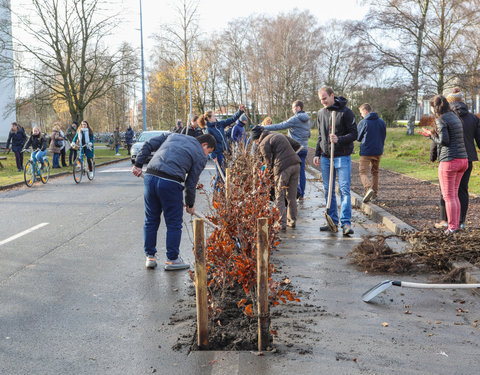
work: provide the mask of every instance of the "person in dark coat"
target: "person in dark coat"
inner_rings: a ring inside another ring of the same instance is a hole
[[[448,226],[444,233],[450,234],[458,230],[461,210],[458,195],[458,190],[462,177],[468,166],[468,159],[464,139],[462,122],[452,111],[446,98],[442,95],[436,95],[430,101],[430,105],[434,114],[436,123],[436,131],[423,128],[421,133],[425,136],[430,138],[437,144],[439,165],[438,174],[442,195],[445,202],[448,220]]]
[[[204,133],[198,124],[198,120],[199,116],[194,116],[191,121],[189,126],[183,128],[181,132],[181,134],[185,134],[193,137],[197,137],[204,134]]]
[[[60,132],[60,125],[58,122],[54,124],[49,147],[50,151],[55,155],[53,155],[52,168],[61,168],[60,163],[60,158],[61,148],[63,147],[63,143],[64,139],[61,135]]]
[[[66,137],[69,143],[72,143],[78,129],[78,124],[75,120],[67,130],[66,133]],[[69,153],[69,166],[73,166],[73,161],[76,160],[77,156],[77,150],[73,148],[70,148]]]
[[[326,200],[328,196],[330,167],[334,167],[332,186],[333,187],[331,205],[328,214],[337,226],[338,222],[337,204],[335,190],[335,175],[338,175],[339,186],[341,201],[341,211],[340,220],[343,230],[343,235],[349,235],[354,233],[351,227],[351,196],[350,192],[351,178],[351,155],[354,149],[354,142],[357,138],[358,134],[354,115],[351,109],[346,106],[348,100],[343,97],[334,95],[333,89],[329,87],[322,87],[318,93],[320,101],[324,107],[319,111],[317,120],[318,134],[318,141],[313,161],[316,166],[321,166],[325,197]],[[330,146],[332,142],[334,145],[334,165],[330,166]],[[332,229],[328,224],[320,227],[320,231],[331,231]],[[331,134],[332,115],[335,122],[335,134]]]
[[[247,115],[243,114],[237,121],[234,127],[233,127],[231,136],[233,143],[234,141],[237,145],[241,144],[245,145],[246,141],[246,131],[245,127],[248,121]]]
[[[21,152],[27,138],[24,129],[15,122],[12,122],[11,127],[7,141],[6,146],[7,151],[11,150],[10,149],[10,145],[11,143],[11,148],[14,153],[16,161],[17,171],[20,172],[23,170],[23,153]]]
[[[47,148],[46,139],[45,135],[41,132],[39,128],[35,126],[32,130],[32,134],[23,148],[27,149],[31,146],[33,151],[32,158],[35,164],[38,160],[41,164],[42,169],[44,165],[43,163],[43,159],[47,152]]]
[[[215,150],[216,144],[214,137],[207,134],[194,138],[183,134],[167,133],[147,140],[138,153],[131,173],[138,177],[142,176],[142,166],[153,151],[154,155],[147,166],[144,182],[145,221],[144,228],[144,250],[146,257],[146,268],[152,269],[156,267],[157,235],[162,212],[167,226],[166,245],[166,255],[165,270],[175,270],[188,269],[190,265],[179,258],[182,231],[183,207],[188,214],[194,214],[196,187],[200,176],[207,162],[207,155]],[[183,202],[183,191],[185,191],[185,206]]]
[[[115,156],[120,156],[119,149],[121,145],[121,137],[119,129],[117,126],[113,133],[113,145],[115,149]]]
[[[257,144],[257,148],[261,154],[266,165],[273,173],[275,184],[275,202],[281,214],[281,230],[285,231],[287,226],[295,229],[297,216],[297,203],[296,199],[298,183],[300,172],[301,159],[295,151],[302,147],[297,141],[280,133],[276,133],[266,130],[261,126],[255,126],[251,131],[251,139]],[[285,201],[287,201],[288,209],[286,206]]]
[[[219,167],[223,169],[224,152],[229,150],[229,144],[225,132],[225,128],[232,124],[244,113],[245,109],[244,105],[240,105],[238,111],[231,117],[225,120],[219,121],[216,118],[216,114],[210,110],[201,115],[198,120],[199,125],[203,128],[207,128],[207,134],[213,135],[216,141],[216,149],[210,156],[217,161]],[[214,186],[216,189],[220,178],[220,174],[218,170],[215,181]]]
[[[358,125],[358,134],[357,141],[361,142],[360,149],[359,172],[360,178],[365,190],[363,199],[363,203],[366,203],[377,196],[379,183],[378,175],[381,156],[383,152],[386,135],[386,123],[379,117],[377,113],[372,111],[372,107],[368,103],[364,103],[358,108],[363,118]],[[370,168],[371,180],[367,176]]]
[[[130,125],[127,127],[125,134],[125,141],[127,148],[127,153],[128,155],[132,154],[130,152],[133,142],[134,136],[134,132]]]

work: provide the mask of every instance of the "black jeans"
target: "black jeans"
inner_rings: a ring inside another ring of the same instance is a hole
[[[17,168],[19,170],[23,170],[23,153],[19,150],[17,151],[13,151],[15,156]]]
[[[66,153],[65,148],[62,148],[60,151],[61,163],[63,167],[66,167],[67,166],[66,161]]]
[[[69,154],[69,165],[72,165],[74,160],[77,158],[77,150],[75,150],[71,148],[70,147]]]
[[[460,219],[460,224],[465,223],[469,202],[468,186],[473,166],[473,162],[469,160],[467,169],[464,173],[461,180],[458,192],[458,196],[460,201],[461,208]],[[441,195],[440,204],[440,219],[443,221],[448,221],[445,206],[445,202]]]

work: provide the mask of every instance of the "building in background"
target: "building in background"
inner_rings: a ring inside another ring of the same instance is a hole
[[[4,144],[8,138],[8,134],[11,128],[11,122],[16,121],[15,98],[15,85],[13,59],[11,32],[12,27],[11,22],[10,1],[5,1],[7,6],[0,6],[0,22],[8,27],[10,34],[6,33],[0,27],[0,112],[0,144]]]

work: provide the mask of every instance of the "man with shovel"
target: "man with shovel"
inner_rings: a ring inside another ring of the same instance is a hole
[[[206,134],[195,138],[187,135],[172,133],[168,133],[150,139],[143,145],[138,154],[131,172],[138,177],[143,176],[142,167],[147,157],[152,152],[156,152],[148,164],[144,180],[145,223],[144,228],[144,249],[146,257],[146,268],[152,269],[157,266],[156,253],[157,232],[160,224],[160,218],[162,211],[167,226],[166,243],[166,255],[165,270],[172,270],[189,269],[189,264],[184,262],[179,256],[179,248],[181,240],[183,212],[183,200],[182,191],[185,190],[185,209],[187,213],[195,214],[194,206],[197,182],[207,162],[207,155],[216,149],[216,140],[212,135]]]
[[[317,120],[318,134],[318,141],[313,161],[316,166],[321,166],[322,176],[325,194],[327,201],[326,224],[320,227],[320,231],[328,231],[337,232],[339,219],[337,212],[337,204],[335,194],[335,176],[338,175],[341,204],[340,222],[343,230],[343,235],[350,235],[354,233],[351,224],[351,198],[350,194],[351,174],[351,154],[354,148],[353,142],[357,139],[357,130],[354,113],[346,106],[347,100],[343,96],[336,97],[332,88],[324,86],[318,92],[320,101],[324,107],[319,111]]]

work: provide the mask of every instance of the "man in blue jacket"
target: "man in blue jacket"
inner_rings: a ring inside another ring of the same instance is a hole
[[[363,203],[369,202],[372,198],[376,198],[378,191],[378,185],[379,181],[378,176],[380,160],[383,152],[386,135],[386,124],[376,113],[372,111],[372,107],[368,103],[364,103],[359,108],[360,113],[363,118],[358,125],[358,136],[357,140],[361,142],[360,149],[359,174],[360,178],[365,190],[365,194],[363,199]],[[371,172],[371,180],[369,179],[368,172],[369,168]]]
[[[264,126],[264,129],[269,131],[276,130],[288,129],[288,135],[300,144],[304,148],[297,153],[301,160],[300,174],[299,183],[297,187],[297,198],[302,201],[304,198],[306,184],[305,163],[308,150],[308,142],[311,132],[310,116],[303,111],[303,101],[297,100],[292,103],[292,112],[295,114],[287,120],[281,123]]]
[[[318,113],[317,123],[319,135],[315,155],[313,161],[316,166],[321,166],[321,170],[324,188],[325,198],[328,199],[329,179],[330,168],[334,167],[332,186],[332,196],[331,205],[328,214],[337,226],[339,221],[337,210],[337,206],[335,190],[335,175],[338,175],[339,186],[341,201],[341,210],[340,221],[343,231],[343,235],[350,235],[354,233],[351,227],[351,196],[350,192],[351,178],[351,154],[354,148],[353,142],[357,139],[357,130],[355,117],[351,109],[346,106],[347,100],[341,96],[335,96],[332,88],[325,86],[320,89],[318,93],[320,101],[324,107]],[[332,142],[334,145],[334,165],[330,166],[330,146]],[[331,231],[332,229],[328,224],[320,227],[320,231]],[[334,118],[335,124],[335,133],[331,134],[332,117]]]
[[[151,152],[156,152],[147,166],[144,182],[145,223],[144,228],[144,249],[146,256],[146,267],[153,270],[157,265],[155,256],[156,250],[157,233],[162,212],[167,226],[166,243],[166,255],[165,270],[189,269],[189,264],[184,262],[179,256],[179,248],[181,240],[183,212],[183,202],[182,191],[185,190],[185,211],[193,215],[197,182],[207,162],[207,155],[216,149],[216,142],[213,136],[206,134],[196,138],[186,135],[174,133],[169,133],[152,138],[144,143],[138,154],[131,172],[139,178],[142,174],[142,166]]]

